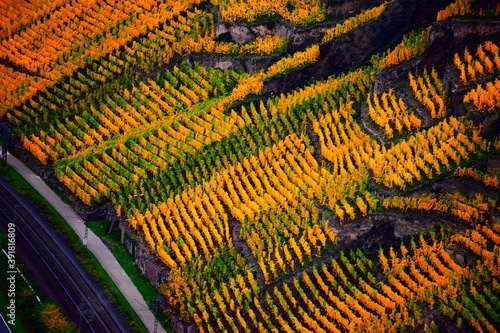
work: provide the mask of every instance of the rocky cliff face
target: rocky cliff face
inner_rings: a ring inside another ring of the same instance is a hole
[[[367,64],[371,56],[397,44],[403,35],[414,29],[428,26],[435,21],[437,13],[449,4],[450,0],[439,2],[428,0],[419,1],[413,0],[404,0],[390,4],[385,12],[376,20],[368,23],[338,38],[320,46],[320,58],[318,62],[310,66],[290,72],[286,76],[272,80],[266,84],[265,93],[280,93],[290,91],[301,86],[312,80],[323,79],[333,74],[345,72],[353,68]],[[216,35],[219,40],[241,44],[245,44],[265,35],[274,35],[290,38],[290,45],[284,54],[278,56],[237,58],[236,57],[190,56],[183,59],[190,63],[197,62],[204,66],[209,66],[221,69],[241,69],[249,73],[253,73],[271,64],[280,58],[301,50],[320,41],[326,30],[334,26],[340,21],[381,3],[380,1],[358,0],[350,1],[346,0],[337,2],[328,7],[329,12],[336,20],[311,26],[307,28],[301,28],[284,21],[263,22],[256,24],[240,23],[230,24],[223,22],[216,18]]]
[[[455,53],[460,52],[466,47],[470,49],[478,44],[488,40],[500,40],[500,20],[496,21],[489,20],[486,22],[479,19],[470,19],[472,20],[450,18],[450,19],[436,22],[433,26],[427,48],[422,58],[422,66],[435,67],[441,74],[444,70],[448,59],[452,58]]]
[[[429,0],[418,1],[412,0],[404,0],[389,4],[387,9],[377,20],[369,22],[339,38],[331,41],[320,46],[320,58],[318,62],[306,68],[295,70],[284,77],[275,79],[266,85],[266,91],[272,90],[278,93],[290,91],[312,80],[323,79],[333,74],[345,72],[353,68],[367,64],[371,56],[384,50],[389,46],[394,46],[400,41],[403,35],[415,29],[428,26],[434,22],[438,11],[446,7],[452,1],[445,1],[441,2]]]
[[[368,9],[381,4],[384,1],[376,0],[339,0],[332,3],[327,6],[328,14],[332,21],[319,24],[306,28],[301,28],[293,25],[285,21],[268,21],[256,24],[241,23],[229,24],[221,21],[219,15],[215,14],[216,22],[215,30],[216,36],[219,40],[234,42],[241,45],[253,41],[257,37],[263,37],[267,35],[273,35],[290,38],[291,44],[293,48],[303,48],[319,41],[327,29],[346,19],[356,15]]]
[[[191,66],[197,63],[205,67],[211,67],[222,70],[232,69],[233,70],[241,70],[246,72],[252,74],[260,70],[269,66],[277,60],[276,56],[261,57],[243,58],[238,58],[227,56],[210,56],[192,55],[182,58],[186,63]]]
[[[372,1],[374,0],[338,0],[334,1],[328,5],[328,16],[332,18],[340,20],[344,20],[348,18],[356,15],[368,9],[379,5],[384,2],[380,0]]]
[[[187,56],[183,60],[190,64],[197,62],[203,66],[208,66],[223,70],[228,69],[240,69],[251,74],[269,66],[280,58],[288,55],[319,42],[326,31],[334,25],[332,22],[328,23],[318,24],[308,28],[301,28],[282,21],[278,22],[270,21],[252,25],[247,23],[238,23],[230,24],[220,21],[217,22],[215,31],[217,40],[227,42],[233,42],[242,45],[252,42],[258,37],[262,38],[268,35],[283,37],[287,37],[290,41],[290,45],[284,54],[264,57],[241,57],[219,56],[206,56],[202,55],[192,56]]]

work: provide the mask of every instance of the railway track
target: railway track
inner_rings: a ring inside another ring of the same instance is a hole
[[[29,258],[30,263],[36,271],[39,278],[38,284],[56,298],[61,307],[70,320],[77,324],[80,332],[112,333],[131,332],[130,327],[106,298],[100,288],[83,268],[76,258],[73,252],[47,222],[30,209],[30,205],[0,177],[0,223],[5,227],[10,223],[16,223],[16,248],[22,251],[24,257]]]

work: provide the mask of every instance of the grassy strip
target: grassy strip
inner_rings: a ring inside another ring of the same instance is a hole
[[[134,259],[125,246],[120,240],[120,233],[118,232],[108,233],[110,225],[110,221],[102,220],[86,222],[86,225],[98,236],[103,239],[110,250],[127,274],[131,279],[142,295],[151,310],[154,306],[153,302],[158,292],[156,287],[151,284],[137,266],[132,263]],[[167,331],[174,333],[170,317],[164,313],[156,313],[157,317]]]
[[[33,205],[38,213],[46,219],[65,239],[70,248],[74,251],[77,258],[83,266],[91,275],[101,287],[111,302],[126,319],[129,323],[130,327],[136,332],[149,332],[108,274],[93,255],[81,242],[80,238],[53,206],[24,179],[18,172],[8,165],[0,163],[0,172],[16,191],[28,199]]]
[[[59,306],[55,303],[44,298],[43,294],[36,295],[40,288],[30,275],[32,271],[23,268],[22,264],[29,260],[22,251],[16,251],[16,266],[19,270],[15,275],[15,292],[14,296],[8,294],[8,282],[7,278],[13,274],[7,271],[8,263],[7,256],[0,254],[0,267],[6,268],[0,270],[0,308],[7,311],[2,311],[10,329],[14,332],[19,333],[49,333],[55,331],[47,326],[47,321],[54,313],[44,314],[45,310],[52,305],[56,305],[58,313],[62,315],[57,322],[58,326],[62,329],[56,332],[64,331],[64,333],[78,333],[77,323],[70,321],[62,312]],[[15,317],[13,326],[11,323],[11,318],[7,317],[6,313],[9,313],[8,306],[13,298],[15,301]],[[0,247],[5,249],[8,242],[4,229],[0,227]]]
[[[109,281],[108,285],[106,287],[105,293],[108,295],[112,295],[112,303],[116,305],[119,311],[124,317],[128,319],[128,323],[132,330],[136,332],[149,332],[137,314],[123,295],[97,259],[90,251],[88,251],[89,257],[89,261],[92,261],[94,264],[95,273],[102,276]],[[100,281],[97,282],[105,289],[104,288]]]
[[[16,278],[15,287],[16,287],[14,299],[15,299],[16,316],[14,321],[14,325],[9,325],[9,327],[17,332],[46,332],[44,326],[41,322],[39,317],[35,312],[35,308],[38,303],[33,293],[20,274],[16,274]],[[7,296],[9,287],[7,279],[10,274],[7,273],[8,267],[7,257],[2,253],[0,253],[0,277],[0,307],[5,320],[9,322],[11,319],[5,315],[9,312],[8,307],[12,298]],[[5,230],[0,227],[0,248],[6,248],[8,242]],[[22,254],[18,251],[16,251],[16,266],[20,267],[19,262],[19,258]],[[31,285],[35,284],[30,280]],[[27,276],[26,272],[22,273]]]

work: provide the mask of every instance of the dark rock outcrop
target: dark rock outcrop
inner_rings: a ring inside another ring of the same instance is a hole
[[[441,74],[445,69],[448,59],[452,59],[453,55],[458,52],[462,53],[464,48],[467,47],[471,50],[475,48],[478,44],[488,40],[496,41],[500,40],[500,20],[494,21],[490,20],[486,21],[479,19],[469,19],[452,18],[445,20],[436,22],[433,26],[427,47],[422,59],[422,66],[431,67],[435,67]]]
[[[344,20],[353,16],[357,15],[362,12],[373,7],[380,5],[384,1],[378,0],[338,0],[328,5],[328,16],[334,19],[339,20]]]
[[[382,70],[377,73],[376,76],[375,82],[373,86],[373,94],[380,94],[388,91],[392,87],[394,87],[394,83],[402,80],[406,80],[408,76],[408,72],[413,69],[417,66],[417,61],[410,61],[408,62],[404,62],[398,65],[392,66],[388,68]]]
[[[402,0],[390,4],[377,20],[371,21],[344,35],[320,46],[320,58],[315,64],[293,71],[282,77],[270,81],[266,86],[264,93],[271,91],[278,93],[284,93],[303,86],[305,82],[322,79],[331,75],[349,71],[350,69],[368,64],[371,56],[399,43],[403,35],[415,29],[429,26],[435,21],[438,11],[446,7],[451,1],[440,2],[429,0],[418,1],[412,0]]]
[[[187,56],[183,59],[187,64],[191,66],[197,63],[205,67],[211,67],[222,70],[232,69],[233,70],[242,70],[248,73],[255,73],[261,69],[269,66],[276,61],[276,56],[260,57],[251,57],[245,58],[241,57],[219,56],[213,56],[191,55],[192,56]]]

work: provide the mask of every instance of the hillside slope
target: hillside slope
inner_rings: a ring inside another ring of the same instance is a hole
[[[157,285],[178,332],[367,332],[496,332],[500,326],[500,228],[498,212],[499,187],[500,5],[487,1],[347,0],[339,1],[257,0],[197,1],[156,0],[126,1],[62,0],[3,4],[0,55],[0,116],[13,127],[17,152],[72,199],[76,207],[88,217],[106,208],[109,218],[120,222],[123,239],[150,280]]]

